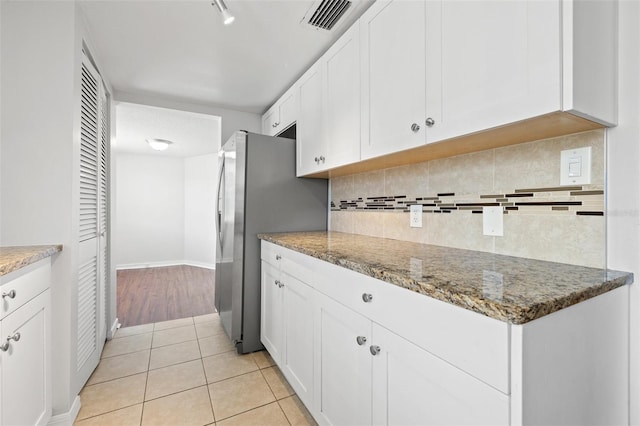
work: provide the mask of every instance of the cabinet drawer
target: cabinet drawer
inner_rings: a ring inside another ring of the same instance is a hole
[[[315,282],[316,289],[413,343],[505,393],[509,394],[509,331],[508,324],[482,315],[370,277],[314,258]],[[371,295],[371,300],[367,303],[363,299],[363,295]]]
[[[311,267],[313,259],[308,256],[263,240],[262,245],[261,256],[262,260],[270,264],[305,283],[311,283],[314,274]]]
[[[50,259],[47,258],[8,274],[0,278],[0,294],[9,293],[15,290],[15,298],[3,297],[0,301],[0,319],[5,317],[51,286],[50,285],[50,270],[51,268]]]

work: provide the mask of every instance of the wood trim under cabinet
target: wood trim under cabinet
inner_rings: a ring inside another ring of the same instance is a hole
[[[383,156],[365,160],[359,162],[304,176],[310,178],[322,178],[326,179],[422,162],[523,143],[582,132],[606,127],[605,126],[566,112],[555,112],[533,118],[439,142],[433,143]]]

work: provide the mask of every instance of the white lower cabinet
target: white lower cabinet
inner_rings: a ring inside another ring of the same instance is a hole
[[[509,396],[399,335],[374,320],[385,295],[376,292],[373,301],[365,302],[358,287],[356,304],[372,308],[358,312],[351,301],[353,294],[345,290],[343,300],[330,290],[328,296],[318,289],[329,290],[328,286],[319,284],[326,279],[354,290],[355,282],[347,271],[336,267],[328,276],[325,262],[295,253],[302,264],[292,261],[293,252],[263,241],[262,268],[262,342],[302,401],[320,425],[391,425],[414,424],[424,425],[483,424],[500,425],[509,423]],[[286,272],[297,275],[308,282],[300,280]],[[403,301],[393,297],[393,303]],[[411,301],[405,305],[414,309]],[[408,324],[406,329],[416,329]]]
[[[282,357],[282,350],[284,345],[283,334],[283,293],[278,286],[280,282],[280,272],[277,267],[262,260],[261,275],[261,341],[274,360],[280,365]]]
[[[371,368],[372,364],[372,357],[369,351],[371,336],[371,321],[332,299],[316,292],[315,360],[315,373],[317,378],[314,397],[315,401],[312,411],[319,424],[334,425],[362,425],[371,424],[372,408],[371,392],[372,386]]]
[[[509,324],[381,281],[291,250],[262,241],[262,341],[289,382],[320,425],[583,425],[628,424],[628,324],[629,288],[625,286],[521,325]]]
[[[46,259],[5,276],[0,282],[0,292],[3,296],[0,302],[2,306],[0,320],[0,426],[33,425],[46,425],[51,416],[51,358],[50,315],[51,304],[49,287],[50,261]]]
[[[373,357],[373,425],[379,425],[509,425],[509,397],[504,394],[390,331],[374,323],[372,346],[376,349],[371,353],[378,353]]]
[[[283,373],[304,404],[311,405],[313,396],[314,378],[313,366],[314,362],[313,342],[314,332],[314,292],[312,288],[293,277],[283,273],[281,279],[283,286],[283,313],[284,321],[283,328],[284,348],[282,355],[280,367]]]
[[[285,264],[294,265],[287,256],[290,252],[276,249],[268,253],[262,250],[261,285],[261,341],[301,400],[307,406],[311,406],[314,384],[314,354],[313,350],[314,322],[314,292],[312,288],[291,275],[281,271],[281,258],[286,256]],[[304,275],[303,268],[293,270]]]

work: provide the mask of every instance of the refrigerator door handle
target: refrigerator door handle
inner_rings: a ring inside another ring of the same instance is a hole
[[[218,183],[216,204],[217,218],[217,224],[218,240],[220,243],[220,247],[222,247],[223,238],[222,225],[222,212],[220,204],[221,192],[223,189],[222,183],[222,179],[224,175],[225,165],[225,157],[223,151],[220,156],[221,162],[218,175]]]

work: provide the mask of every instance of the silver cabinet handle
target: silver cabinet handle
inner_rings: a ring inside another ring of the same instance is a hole
[[[429,127],[431,127],[435,124],[435,120],[432,118],[430,117],[425,120],[425,124]]]
[[[281,260],[281,255],[276,255],[275,258],[277,260]]]
[[[280,287],[280,282],[281,284],[280,280],[275,280],[274,283],[276,286]]]
[[[420,130],[420,126],[416,123],[413,123],[411,126],[411,130],[415,133],[416,133]]]
[[[284,283],[280,281],[278,281],[278,287],[280,288],[284,287]]]
[[[7,298],[14,299],[16,296],[16,292],[15,290],[11,290],[8,292],[4,292],[2,293],[2,297],[3,299],[9,297]]]
[[[367,340],[365,336],[357,336],[356,340],[358,345],[362,346],[363,345],[365,344]]]
[[[362,296],[362,300],[366,303],[370,303],[373,299],[373,298],[372,294],[367,293],[363,293]]]
[[[320,156],[319,158],[319,162],[320,160],[324,165],[325,161],[325,157],[324,156]]]
[[[317,164],[319,164],[320,160],[319,157],[315,157],[314,160],[316,163]]]
[[[13,334],[15,335],[9,336],[7,337],[5,343],[1,345],[0,346],[0,350],[4,352],[5,352],[9,349],[10,345],[10,341],[13,340],[16,342],[19,341],[21,336],[19,332],[17,332]]]
[[[371,347],[370,345],[370,351],[373,356],[375,356],[379,354],[381,350],[381,348],[380,347],[376,345],[372,345]]]

